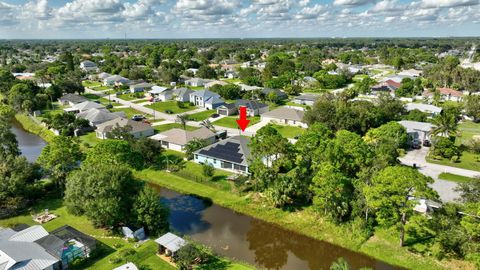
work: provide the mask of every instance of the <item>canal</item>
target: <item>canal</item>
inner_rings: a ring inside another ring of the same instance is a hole
[[[209,199],[204,199],[189,195],[185,195],[151,184],[160,193],[163,202],[170,208],[170,224],[172,231],[189,236],[194,240],[211,248],[220,255],[248,263],[264,269],[302,270],[307,269],[329,269],[332,263],[341,257],[345,258],[354,269],[369,267],[373,269],[398,269],[383,262],[359,253],[351,251],[329,243],[321,241],[284,229],[280,227],[233,211],[211,203]],[[12,130],[17,137],[22,154],[26,156],[28,160],[33,162],[37,159],[46,143],[43,139],[24,130],[18,122],[12,122]]]

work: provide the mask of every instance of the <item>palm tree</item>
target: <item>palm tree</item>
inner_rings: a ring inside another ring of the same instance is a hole
[[[212,131],[212,132],[216,132],[216,130],[212,123],[207,119],[208,120],[203,120],[200,124],[200,125],[205,127]]]
[[[182,115],[177,115],[177,122],[179,122],[182,126],[185,131],[186,128],[186,124],[188,120],[188,116],[185,114],[180,114]]]
[[[441,111],[443,112],[433,118],[433,121],[432,121],[435,126],[432,130],[432,134],[435,136],[444,136],[448,137],[455,136],[457,131],[458,125],[456,117],[454,114],[445,112],[446,111]]]

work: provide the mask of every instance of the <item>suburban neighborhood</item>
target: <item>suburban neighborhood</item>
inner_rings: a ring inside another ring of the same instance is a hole
[[[109,28],[116,38],[63,39],[61,34],[49,40],[29,32],[33,39],[0,39],[0,270],[55,270],[74,269],[127,270],[215,269],[224,270],[271,269],[295,270],[302,269],[480,269],[480,39],[476,37],[409,37],[386,31],[388,38],[349,33],[346,37],[304,38],[231,38],[231,34],[208,39],[207,31],[223,31],[219,25],[240,8],[245,20],[253,20],[250,9],[256,11],[255,20],[270,12],[276,15],[273,25],[250,26],[277,29],[287,17],[310,21],[331,9],[342,18],[376,17],[406,4],[401,1],[332,1],[325,6],[301,0],[284,10],[267,1],[254,1],[247,11],[244,3],[225,4],[214,1],[161,1],[163,6],[173,5],[168,15],[151,1],[100,1],[90,8],[92,15],[105,14],[118,7],[127,24],[160,27],[179,19],[193,29],[203,28],[199,33],[183,40],[180,21],[178,35],[157,37],[153,29],[150,37],[131,38],[110,24],[122,18],[109,15],[96,20],[98,34]],[[44,27],[54,27],[53,13],[82,8],[82,0],[74,0],[64,5],[45,1],[28,2],[38,8],[47,7],[44,14],[17,14],[46,22]],[[411,2],[409,8],[439,12],[458,7],[425,1]],[[0,12],[10,13],[30,6],[0,1]],[[92,23],[72,15],[79,28]],[[150,17],[136,18],[151,11],[161,22]],[[389,16],[381,20],[388,24],[398,19]],[[354,16],[355,9],[372,8]],[[413,14],[397,18],[405,23]],[[341,17],[340,6],[348,6]],[[25,28],[10,24],[23,33]],[[191,13],[181,13],[193,5]]]

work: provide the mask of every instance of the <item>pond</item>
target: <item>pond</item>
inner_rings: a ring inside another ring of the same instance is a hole
[[[159,191],[163,201],[169,208],[171,212],[169,219],[172,231],[189,236],[196,241],[210,247],[218,254],[254,265],[266,269],[283,269],[287,270],[314,269],[330,269],[331,264],[340,257],[344,257],[355,270],[366,266],[375,269],[399,269],[362,254],[351,251],[329,243],[321,241],[284,229],[277,226],[233,211],[213,204],[209,200],[188,195],[184,195],[171,190],[155,186]]]
[[[21,153],[26,157],[28,161],[33,162],[39,157],[42,150],[47,144],[43,139],[36,135],[28,132],[21,126],[21,124],[14,120],[11,124],[12,124],[11,130],[16,136]]]

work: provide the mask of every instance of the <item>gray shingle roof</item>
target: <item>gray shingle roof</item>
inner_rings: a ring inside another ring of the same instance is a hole
[[[176,252],[177,251],[188,243],[185,240],[178,236],[170,232],[163,235],[159,238],[155,240],[156,243],[165,247],[171,251]]]
[[[214,158],[246,166],[248,166],[248,162],[250,157],[250,151],[248,145],[250,142],[250,138],[241,136],[234,136],[211,145],[203,148],[194,153]]]
[[[278,108],[273,110],[265,113],[260,116],[263,116],[278,119],[282,119],[293,120],[301,122],[303,119],[305,113],[303,111],[291,108],[284,107],[280,107]]]
[[[189,131],[177,128],[171,129],[161,133],[154,135],[149,138],[156,140],[160,140],[172,143],[183,146],[195,138],[200,139],[206,139],[214,137],[216,134],[207,128],[203,127],[193,131]]]
[[[152,127],[148,124],[142,122],[134,121],[130,119],[119,117],[118,118],[108,121],[97,126],[98,131],[103,133],[112,131],[114,128],[119,127],[131,126],[132,128],[131,133],[141,132],[152,129]]]

